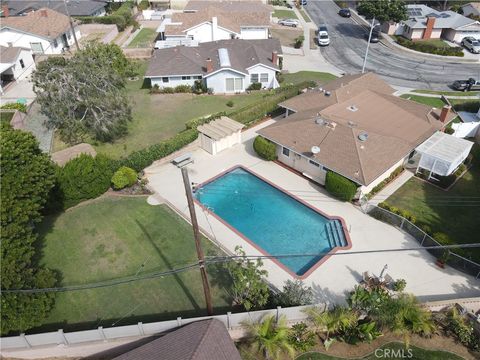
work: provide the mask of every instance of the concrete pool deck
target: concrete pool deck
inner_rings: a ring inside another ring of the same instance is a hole
[[[439,269],[435,264],[435,258],[425,251],[412,251],[342,255],[351,251],[359,251],[419,247],[418,243],[409,235],[392,226],[376,220],[349,203],[341,202],[331,197],[325,190],[275,163],[265,161],[257,157],[252,147],[255,131],[272,123],[275,120],[270,120],[242,133],[242,143],[213,156],[201,149],[190,150],[195,163],[188,165],[190,181],[199,184],[236,165],[242,165],[298,197],[312,206],[331,216],[339,216],[344,219],[352,241],[352,246],[350,250],[339,251],[311,273],[303,282],[313,288],[317,302],[343,302],[347,291],[351,290],[361,280],[363,272],[367,271],[378,276],[384,265],[388,264],[388,274],[395,279],[402,278],[407,281],[406,291],[414,293],[422,301],[431,301],[480,296],[480,281],[451,268]],[[187,205],[180,168],[164,161],[160,161],[145,169],[145,175],[149,181],[149,187],[163,198],[183,216],[189,218]],[[195,204],[199,225],[209,237],[231,253],[237,245],[241,245],[247,255],[262,255],[259,251],[213,216]],[[268,279],[274,286],[281,288],[286,280],[295,278],[272,261],[263,259],[264,267],[268,272]]]

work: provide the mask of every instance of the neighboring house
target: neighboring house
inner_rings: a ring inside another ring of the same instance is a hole
[[[184,13],[174,13],[171,18],[165,18],[157,30],[160,40],[156,44],[155,48],[161,48],[182,45],[187,45],[195,46],[199,43],[221,40],[232,39],[268,39],[271,19],[272,8],[260,3],[244,2],[224,2],[220,3],[212,2],[207,3],[203,2],[194,2],[193,5],[188,4]]]
[[[286,109],[286,118],[258,131],[258,133],[276,144],[278,160],[318,183],[324,185],[327,171],[333,171],[355,182],[360,187],[357,195],[369,193],[372,189],[413,156],[416,148],[446,126],[456,115],[448,107],[437,109],[392,95],[395,91],[388,84],[372,73],[361,75],[348,75],[328,83],[321,89],[316,89],[287,100],[278,105]]]
[[[216,3],[225,2],[225,0],[211,0],[207,1],[203,0],[170,0],[170,7],[173,9],[186,9],[190,4],[195,2],[204,3]],[[244,2],[257,3],[266,4],[269,2],[266,0],[229,0],[230,3],[239,1]],[[157,0],[149,0],[149,2],[155,1]]]
[[[36,66],[30,49],[18,47],[8,47],[0,46],[0,93],[3,93],[3,89],[10,83],[17,80],[21,80],[31,74],[33,70],[35,70]]]
[[[241,360],[240,355],[224,324],[216,319],[209,319],[188,324],[178,329],[124,353],[114,358],[114,360],[156,360],[160,359],[165,360]]]
[[[64,2],[63,0],[9,0],[4,2],[4,6],[8,6],[9,16],[18,16],[25,15],[33,11],[36,11],[42,8],[49,8],[65,15],[78,16],[105,16],[106,12],[105,8],[107,3],[102,1],[82,0],[68,0]]]
[[[407,10],[409,19],[400,23],[386,23],[382,24],[382,31],[392,35],[400,35],[410,40],[444,39],[453,42],[460,43],[464,37],[471,36],[480,39],[480,22],[467,17],[452,11],[438,11],[425,5],[417,4],[413,5],[407,5]]]
[[[480,15],[480,2],[472,2],[467,4],[466,4],[461,7],[462,11],[463,11],[463,15],[468,16],[474,16],[479,17]]]
[[[43,8],[36,11],[31,12],[24,16],[11,16],[2,18],[0,24],[0,45],[6,46],[23,47],[31,49],[34,54],[60,54],[74,44],[74,39],[69,21],[69,17],[51,9]],[[75,22],[74,27],[77,40],[81,37],[80,30]]]
[[[253,83],[261,83],[263,88],[275,88],[279,86],[275,75],[280,71],[280,58],[282,54],[280,42],[276,39],[268,39],[266,40],[225,40],[203,43],[196,47],[179,46],[175,47],[155,50],[152,56],[145,78],[150,79],[151,86],[157,86],[161,88],[170,87],[175,87],[179,85],[192,85],[198,80],[203,81],[207,87],[215,93],[238,93],[243,92]]]

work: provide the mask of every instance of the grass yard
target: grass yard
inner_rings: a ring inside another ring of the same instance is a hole
[[[296,28],[288,28],[284,27],[286,28],[273,28],[269,31],[271,31],[272,38],[278,38],[282,46],[293,47],[294,47],[295,39],[299,37],[301,35],[303,35],[303,31]]]
[[[14,113],[14,111],[10,112],[0,112],[0,123],[3,123],[10,124],[11,119],[12,120]]]
[[[164,205],[152,206],[146,203],[146,197],[105,197],[63,213],[55,218],[46,218],[40,227],[41,241],[41,264],[58,271],[61,275],[61,286],[91,283],[129,276],[164,271],[197,262],[192,230],[189,224]],[[55,307],[45,322],[43,329],[64,329],[131,324],[140,321],[154,321],[184,316],[205,315],[205,306],[200,275],[197,268],[178,274],[103,288],[57,293]],[[228,281],[218,268],[209,268],[214,306],[217,312],[223,312],[230,302],[224,286]],[[205,239],[203,245],[206,254],[220,253],[218,249]]]
[[[289,10],[275,9],[275,10],[272,16],[279,19],[285,19],[283,18],[294,19],[298,19],[298,18],[293,10]]]
[[[309,22],[311,22],[311,20],[308,15],[305,11],[304,9],[300,9],[299,11],[304,20],[308,23]]]
[[[439,95],[452,96],[461,96],[459,97],[468,96],[475,96],[480,95],[480,92],[476,91],[463,92],[461,91],[445,91],[425,90],[412,90],[416,93],[431,94]]]
[[[433,107],[440,108],[444,106],[445,104],[441,99],[441,98],[428,97],[416,95],[405,94],[400,96],[403,97],[401,98],[407,99]]]
[[[313,80],[319,83],[325,83],[338,78],[334,75],[329,73],[310,71],[299,71],[301,72],[283,74],[284,80],[284,84],[290,83],[297,84],[306,81]]]
[[[156,29],[146,28],[142,28],[132,41],[130,43],[127,48],[142,48],[151,47],[158,34],[155,30]]]

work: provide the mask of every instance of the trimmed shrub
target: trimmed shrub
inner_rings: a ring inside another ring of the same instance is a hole
[[[148,0],[142,0],[137,6],[137,7],[139,11],[146,10],[148,9],[150,5],[149,4]]]
[[[202,80],[195,80],[192,90],[194,93],[199,94],[205,93],[207,92],[207,88],[205,82]]]
[[[226,112],[219,112],[217,113],[216,113],[206,117],[202,117],[194,119],[191,120],[186,123],[186,128],[189,129],[195,129],[199,126],[219,118],[222,116],[227,116]]]
[[[351,201],[354,197],[357,191],[357,185],[352,181],[346,178],[341,175],[331,171],[328,171],[326,177],[326,181],[325,185],[326,189],[329,193],[342,200],[347,201]]]
[[[254,90],[260,90],[262,88],[262,84],[258,82],[253,82],[255,83],[251,83],[249,87],[246,89],[251,91]]]
[[[269,161],[276,160],[277,156],[276,155],[276,145],[272,142],[260,136],[257,136],[254,141],[253,145],[254,149],[259,156],[264,159]]]
[[[96,16],[92,16],[74,17],[84,23],[89,23],[112,24],[116,24],[118,31],[125,31],[126,27],[131,25],[137,28],[138,24],[134,18],[132,12],[133,3],[129,1],[123,3],[115,10],[109,15],[101,17]]]
[[[303,43],[305,39],[304,35],[302,35],[298,36],[295,40],[294,45],[295,48],[301,48],[303,45]]]
[[[27,107],[25,104],[17,103],[8,103],[0,107],[2,109],[8,109],[17,110],[21,112],[26,113],[27,111]]]
[[[403,291],[405,289],[406,285],[406,280],[402,279],[397,279],[393,284],[393,290],[399,292]]]
[[[412,41],[399,36],[396,39],[398,44],[416,51],[433,54],[445,56],[452,56],[463,57],[464,55],[462,47],[451,47],[447,46],[443,47],[435,46],[437,45],[431,43],[419,41]]]
[[[227,107],[233,107],[234,106],[234,102],[231,100],[229,100],[226,104]]]
[[[123,189],[123,188],[132,186],[133,185],[137,182],[137,172],[134,170],[128,167],[124,166],[122,166],[115,172],[111,180],[114,189],[117,190]]]
[[[188,93],[192,92],[192,86],[188,85],[179,85],[174,88],[174,89],[176,93]]]

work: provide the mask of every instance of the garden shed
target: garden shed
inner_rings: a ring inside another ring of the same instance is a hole
[[[206,151],[213,155],[237,144],[241,143],[241,131],[245,126],[225,116],[219,118],[206,124],[200,125],[197,129],[200,134],[201,147]]]
[[[460,166],[467,157],[474,143],[442,132],[437,132],[414,150],[420,155],[417,171],[420,169],[424,169],[430,172],[430,175],[435,174],[441,176],[449,176]]]

